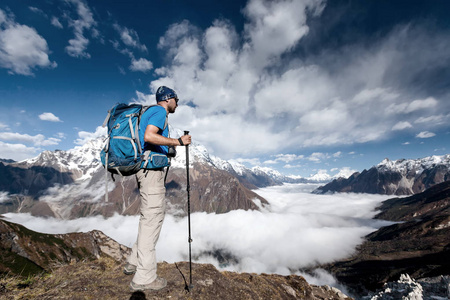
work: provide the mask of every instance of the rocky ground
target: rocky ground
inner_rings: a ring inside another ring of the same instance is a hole
[[[92,261],[82,261],[60,266],[50,273],[23,278],[16,276],[4,276],[0,278],[0,299],[7,299],[349,299],[338,290],[330,287],[309,285],[302,276],[284,276],[276,275],[223,272],[218,271],[214,266],[207,264],[193,264],[192,273],[194,287],[188,292],[185,280],[189,281],[189,264],[185,262],[176,264],[162,263],[158,264],[158,270],[159,276],[166,278],[168,282],[167,287],[159,291],[133,292],[129,291],[129,284],[132,276],[128,276],[122,273],[122,264],[109,257],[103,257]]]

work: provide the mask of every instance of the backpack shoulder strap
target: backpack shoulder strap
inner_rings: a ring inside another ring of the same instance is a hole
[[[149,108],[154,107],[159,105],[155,104],[152,104],[154,105],[143,106],[141,113],[139,117],[139,121],[141,117]],[[165,122],[163,129],[164,131],[167,128],[168,124],[168,115],[169,115],[167,112]]]
[[[164,123],[163,131],[167,128],[168,124],[168,114],[166,114],[165,125]]]
[[[115,104],[112,108],[108,110],[108,113],[102,125],[102,127],[106,127],[108,123],[111,116],[111,113],[113,110],[118,104]]]

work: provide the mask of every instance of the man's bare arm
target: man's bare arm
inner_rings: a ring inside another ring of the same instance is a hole
[[[159,134],[158,135],[159,128],[153,125],[148,125],[145,131],[144,136],[144,141],[155,145],[166,146],[179,146],[181,145],[178,139],[170,138],[165,137]],[[185,135],[181,137],[181,138],[183,142],[183,145],[189,145],[191,142],[191,136],[189,135]]]

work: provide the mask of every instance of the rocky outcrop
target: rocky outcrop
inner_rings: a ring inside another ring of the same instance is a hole
[[[439,299],[450,299],[450,276],[440,276],[432,278],[427,278],[419,280],[414,280],[407,274],[402,274],[398,281],[385,283],[384,287],[375,293],[371,293],[362,299],[373,300],[381,300],[404,299],[422,299],[426,300]]]
[[[434,156],[416,160],[406,160],[404,159],[393,161],[386,159],[378,165],[366,170],[352,174],[348,179],[340,178],[318,188],[315,193],[343,192],[395,195],[410,195],[422,192],[431,187],[439,183],[450,180],[450,155]]]
[[[21,225],[5,221],[0,219],[0,254],[2,258],[0,265],[0,274],[13,274],[26,276],[44,271],[49,272],[56,266],[77,261],[97,259],[101,256],[105,255],[122,262],[130,249],[116,242],[99,231],[93,231],[86,233],[74,233],[53,235],[40,233],[30,230]]]
[[[380,288],[387,282],[397,280],[401,274],[408,274],[413,278],[433,277],[441,275],[450,275],[450,239],[450,182],[448,181],[434,186],[426,191],[406,198],[399,198],[387,200],[378,208],[382,211],[376,217],[382,219],[397,222],[389,226],[383,227],[366,237],[366,241],[358,247],[357,252],[348,259],[323,266],[334,274],[338,280],[349,286],[359,293]]]

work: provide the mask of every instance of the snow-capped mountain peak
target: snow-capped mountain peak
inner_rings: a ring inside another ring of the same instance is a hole
[[[404,195],[409,195],[421,192],[436,184],[446,181],[450,178],[450,154],[439,156],[433,156],[417,159],[405,159],[393,160],[385,159],[377,165],[354,176],[347,178],[347,180],[334,181],[320,188],[317,192],[323,193],[332,192],[345,192]]]
[[[19,162],[18,164],[24,166],[29,166],[36,165],[44,167],[50,167],[62,172],[69,172],[74,180],[80,180],[89,178],[101,167],[100,160],[100,152],[104,144],[105,137],[100,137],[102,138],[93,139],[80,146],[77,146],[72,149],[65,151],[61,150],[49,151],[44,151],[37,156],[36,157]]]
[[[377,169],[381,171],[395,171],[400,173],[404,175],[410,172],[414,172],[419,173],[423,172],[423,170],[431,168],[437,165],[442,165],[450,167],[450,156],[448,153],[447,155],[437,156],[431,156],[419,159],[401,159],[392,161],[387,158],[385,159],[376,166]]]

